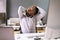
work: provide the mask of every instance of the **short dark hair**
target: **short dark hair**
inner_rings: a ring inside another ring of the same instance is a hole
[[[37,15],[39,10],[36,6],[35,8],[36,10],[35,15]]]

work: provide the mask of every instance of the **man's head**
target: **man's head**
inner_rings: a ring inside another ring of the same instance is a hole
[[[27,14],[28,17],[32,17],[38,13],[38,8],[36,6],[32,6],[30,7],[26,10]]]

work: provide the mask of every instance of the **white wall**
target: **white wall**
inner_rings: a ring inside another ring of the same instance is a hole
[[[6,0],[0,0],[0,13],[3,13],[1,12],[6,13]]]
[[[20,6],[24,6],[26,8],[32,5],[33,5],[33,0],[7,0],[7,8],[8,6],[7,11],[8,15],[6,15],[10,18],[17,18],[18,16],[18,7]]]
[[[50,0],[50,4],[48,16],[47,27],[58,29],[60,29],[60,0]]]
[[[49,0],[7,0],[8,3],[7,4],[8,9],[7,7],[8,17],[17,18],[18,16],[18,11],[17,13],[18,10],[19,5],[20,6],[24,6],[26,8],[32,5],[37,5],[43,8],[44,9],[46,10],[44,11],[48,11],[48,8]]]

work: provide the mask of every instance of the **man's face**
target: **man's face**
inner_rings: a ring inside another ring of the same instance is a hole
[[[36,6],[32,6],[27,9],[27,13],[32,17],[34,16],[36,10],[35,7]]]

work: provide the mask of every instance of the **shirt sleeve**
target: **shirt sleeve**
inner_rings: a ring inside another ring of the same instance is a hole
[[[36,7],[39,9],[39,13],[38,11],[39,15],[38,13],[37,15],[36,18],[37,16],[37,21],[38,21],[46,15],[46,11],[43,9],[39,7]]]
[[[21,5],[18,9],[18,15],[20,19],[24,17],[22,16],[26,14],[25,12],[25,8],[22,6]]]

